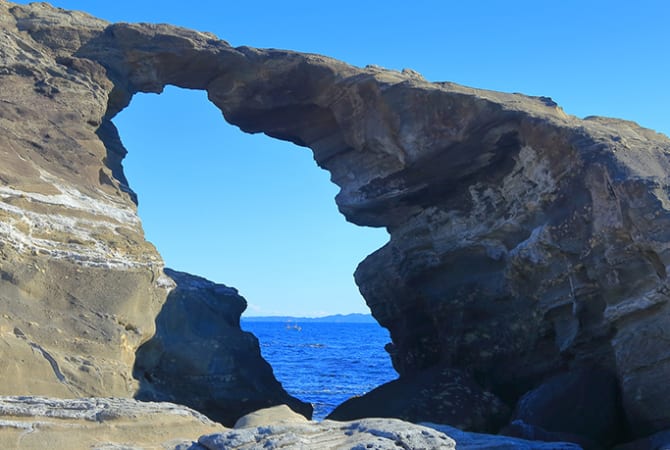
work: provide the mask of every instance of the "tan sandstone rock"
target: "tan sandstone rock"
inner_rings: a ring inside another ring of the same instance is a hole
[[[225,431],[224,427],[209,420],[204,416],[185,407],[167,403],[149,403],[126,399],[113,399],[93,398],[68,400],[42,397],[0,397],[0,448],[22,450],[60,450],[128,448],[143,449],[175,448],[179,443],[189,442],[201,434]]]
[[[234,428],[249,428],[265,426],[272,424],[285,423],[294,423],[307,422],[307,419],[302,415],[295,412],[286,405],[277,405],[277,406],[266,408],[247,414],[236,421]]]

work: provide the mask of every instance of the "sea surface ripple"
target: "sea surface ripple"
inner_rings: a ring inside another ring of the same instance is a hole
[[[259,340],[263,357],[272,365],[276,379],[280,381],[288,393],[304,401],[312,403],[314,407],[314,420],[321,420],[339,404],[351,397],[364,394],[379,385],[397,378],[397,374],[392,367],[389,357],[383,347],[390,339],[387,331],[376,323],[256,322],[242,320],[242,328],[253,333]]]

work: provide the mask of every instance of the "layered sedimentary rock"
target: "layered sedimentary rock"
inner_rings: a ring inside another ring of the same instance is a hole
[[[665,381],[670,370],[670,308],[667,275],[670,211],[668,188],[670,140],[627,121],[594,117],[581,120],[565,114],[551,99],[478,90],[447,83],[428,83],[412,71],[395,72],[372,67],[361,69],[318,55],[230,46],[214,36],[164,25],[107,24],[89,17],[40,5],[20,7],[0,2],[3,42],[0,75],[2,150],[3,273],[0,288],[4,310],[13,312],[2,323],[3,352],[25,354],[49,381],[48,389],[68,390],[72,385],[119,386],[115,392],[129,392],[129,367],[135,347],[151,333],[151,316],[163,299],[157,253],[144,242],[120,163],[124,153],[110,120],[138,92],[160,92],[166,84],[205,90],[229,122],[248,132],[259,132],[312,148],[317,162],[341,189],[336,201],[349,222],[389,229],[389,244],[368,257],[356,270],[356,279],[376,319],[390,330],[394,345],[388,346],[396,368],[403,377],[436,365],[466,369],[486,388],[511,403],[553,374],[574,368],[595,367],[616,375],[627,420],[636,435],[670,427],[670,387]],[[89,379],[85,367],[100,367],[105,383]],[[86,314],[103,324],[100,332],[86,328]],[[22,363],[3,367],[3,373],[25,373]],[[105,368],[118,361],[118,378]],[[24,377],[32,390],[43,381]],[[84,330],[90,333],[76,352]],[[72,355],[89,355],[84,363]]]
[[[181,444],[188,444],[200,435],[226,431],[222,426],[185,407],[167,403],[150,403],[127,399],[94,398],[82,399],[61,399],[41,397],[0,397],[0,446],[4,449],[48,449],[52,450],[103,449],[174,448]]]
[[[255,336],[240,329],[240,316],[247,306],[245,299],[234,289],[186,273],[165,269],[165,273],[176,283],[156,319],[156,334],[138,349],[133,373],[141,384],[136,399],[173,402],[188,406],[227,426],[233,426],[240,417],[254,411],[274,405],[287,404],[308,418],[312,416],[312,406],[289,396],[275,378],[271,367],[261,356],[259,343]]]
[[[31,14],[45,14],[35,21],[54,32],[53,39],[64,45],[77,46],[80,40],[88,40],[107,25],[103,22],[78,13],[59,13],[43,4],[25,9],[0,1],[0,194],[0,379],[0,394],[131,396],[138,387],[130,372],[138,345],[153,334],[154,319],[167,292],[162,286],[162,261],[154,247],[145,240],[125,178],[114,166],[124,156],[113,128],[100,125],[106,110],[108,93],[113,87],[99,64],[80,59],[69,68],[57,54],[68,50],[54,50],[35,41],[19,23]]]

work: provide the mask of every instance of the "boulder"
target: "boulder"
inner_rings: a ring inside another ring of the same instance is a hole
[[[462,429],[495,432],[508,420],[509,410],[495,395],[485,391],[470,377],[458,370],[446,368],[433,368],[389,382],[359,397],[353,397],[337,407],[326,419],[346,421],[370,417],[392,417],[415,423],[429,421],[451,425]]]
[[[246,308],[246,301],[236,290],[186,273],[165,269],[165,273],[176,283],[156,319],[156,334],[138,349],[133,373],[140,383],[140,388],[135,397],[142,400],[167,401],[186,405],[231,428],[239,418],[253,411],[275,405],[286,404],[306,417],[311,418],[312,406],[288,395],[274,376],[271,366],[262,358],[258,341],[253,334],[240,330],[240,315]]]
[[[286,405],[278,405],[271,407],[255,411],[244,416],[237,420],[234,426],[235,429],[244,428],[252,428],[287,422],[292,423],[306,422],[308,420],[302,415],[298,414]]]
[[[199,435],[225,431],[224,427],[211,421],[204,416],[188,408],[168,403],[147,403],[129,399],[109,398],[61,399],[42,397],[0,397],[0,447],[4,449],[39,449],[62,450],[85,449],[174,448],[183,443],[190,443]]]

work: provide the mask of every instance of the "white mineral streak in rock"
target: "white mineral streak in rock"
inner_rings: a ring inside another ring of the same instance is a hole
[[[152,265],[159,262],[154,255],[132,255],[109,246],[108,241],[96,237],[103,229],[106,234],[120,235],[116,228],[121,227],[140,229],[140,221],[135,211],[129,207],[112,201],[105,201],[88,196],[73,187],[57,184],[54,186],[62,193],[54,195],[48,195],[18,190],[7,186],[0,186],[0,210],[10,215],[8,220],[0,222],[0,232],[4,242],[21,252],[35,252],[56,259],[64,259],[88,267],[100,267],[120,269]],[[72,211],[72,215],[36,212],[7,203],[8,200],[17,198],[38,205],[46,205],[62,207]],[[49,236],[66,235],[69,239],[65,242],[53,239]],[[78,213],[83,213],[90,218],[78,217]]]
[[[605,309],[604,313],[604,318],[611,322],[615,322],[625,317],[635,313],[647,310],[670,300],[670,289],[667,284],[655,288],[641,296],[635,296],[613,305],[608,305]]]

